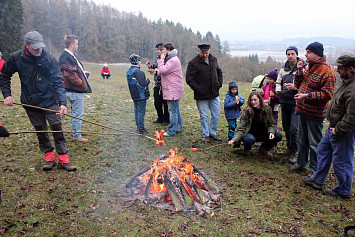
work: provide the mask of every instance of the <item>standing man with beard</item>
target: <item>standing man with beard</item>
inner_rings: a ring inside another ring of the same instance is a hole
[[[335,84],[335,73],[332,67],[327,61],[322,44],[318,42],[313,42],[306,47],[306,52],[305,56],[309,64],[306,66],[303,60],[299,60],[297,67],[297,71],[294,84],[298,90],[298,94],[295,95],[296,105],[296,114],[300,115],[298,129],[298,156],[296,165],[289,170],[295,172],[305,171],[309,159],[309,168],[310,170],[308,174],[310,177],[317,169],[317,157],[316,153],[318,145],[322,138],[323,122],[326,114],[326,110],[333,95]]]
[[[78,49],[78,37],[74,35],[65,35],[64,40],[65,48],[59,59],[59,63],[60,69],[63,75],[65,90],[66,88],[66,96],[71,104],[71,115],[80,118],[82,118],[84,114],[84,93],[91,93],[91,89],[88,83],[87,78],[88,72],[84,71],[83,65],[77,58],[75,54]],[[73,131],[81,131],[82,120],[74,118],[71,118],[71,125]],[[77,133],[73,133],[73,140],[82,143],[87,143],[89,139],[83,138],[80,132],[75,132]]]
[[[282,125],[286,136],[287,146],[287,151],[288,159],[291,164],[295,164],[296,162],[297,143],[298,123],[298,116],[295,112],[296,108],[296,102],[294,97],[298,92],[294,85],[294,78],[297,71],[298,53],[297,47],[293,46],[289,46],[286,50],[286,55],[288,60],[286,61],[285,66],[280,69],[276,83],[276,92],[279,96],[279,103],[281,104],[282,120]]]
[[[203,136],[202,141],[207,143],[210,142],[210,138],[219,142],[223,140],[217,136],[217,126],[221,110],[220,108],[219,89],[222,87],[223,79],[222,71],[219,66],[216,58],[210,54],[210,43],[202,43],[198,45],[198,55],[189,62],[186,73],[186,82],[194,92],[194,98],[196,101],[197,106],[200,113],[200,119],[202,130],[202,134]],[[211,118],[209,124],[209,112],[211,112]]]
[[[332,99],[327,111],[326,117],[329,122],[329,126],[322,140],[318,146],[317,157],[317,171],[311,177],[305,176],[302,177],[305,183],[316,189],[321,189],[327,177],[331,164],[333,164],[334,172],[338,180],[338,184],[335,188],[322,190],[324,194],[332,196],[338,196],[344,198],[349,198],[351,193],[352,187],[354,167],[353,165],[354,161],[355,127],[355,53],[343,53],[336,61],[334,65],[338,66],[337,71],[340,76],[339,85]]]

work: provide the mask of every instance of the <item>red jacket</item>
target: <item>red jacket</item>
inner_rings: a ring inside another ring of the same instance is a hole
[[[107,68],[102,68],[101,73],[101,74],[105,74],[106,73],[110,74],[110,70],[107,66]]]

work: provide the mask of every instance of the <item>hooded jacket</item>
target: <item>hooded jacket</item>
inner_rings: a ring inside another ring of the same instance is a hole
[[[222,87],[223,79],[222,71],[219,66],[216,58],[210,53],[208,59],[209,63],[206,62],[198,55],[189,62],[186,73],[186,82],[191,88],[194,92],[194,100],[210,100],[215,98],[219,96],[219,89]]]
[[[226,119],[236,119],[240,117],[241,106],[244,104],[244,99],[238,94],[232,94],[229,90],[226,94],[224,101],[224,111]],[[240,99],[239,104],[236,104],[235,101],[236,96],[238,96]]]
[[[29,54],[25,48],[11,54],[0,72],[0,87],[4,98],[11,96],[11,78],[14,73],[18,72],[21,83],[21,103],[47,108],[55,104],[66,106],[66,97],[63,79],[56,60],[52,55],[48,53],[43,49],[41,56],[35,57]]]
[[[179,100],[183,98],[184,85],[181,64],[179,59],[177,56],[178,51],[175,49],[170,51],[164,60],[162,59],[158,59],[158,69],[157,76],[161,76],[161,83],[163,95],[163,100]]]

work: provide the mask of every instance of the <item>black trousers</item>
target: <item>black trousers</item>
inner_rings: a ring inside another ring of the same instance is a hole
[[[27,114],[29,118],[31,123],[36,131],[43,131],[48,130],[47,120],[49,124],[52,131],[61,131],[62,129],[61,121],[61,117],[55,113],[38,109],[30,108],[25,108]],[[54,148],[50,140],[48,133],[37,133],[37,137],[39,142],[39,147],[41,151],[45,153],[53,150]],[[53,135],[56,150],[58,154],[64,154],[69,153],[65,143],[65,138],[63,133],[52,133]],[[59,107],[57,105],[53,105],[47,108],[48,109],[59,111]]]
[[[160,87],[154,87],[154,105],[157,112],[158,117],[158,121],[165,122],[169,123],[169,115],[167,101],[163,99],[163,95],[162,95]]]

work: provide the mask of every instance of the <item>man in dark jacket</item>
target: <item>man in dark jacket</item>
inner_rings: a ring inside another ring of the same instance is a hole
[[[84,114],[84,93],[91,93],[91,89],[88,83],[87,78],[88,72],[85,72],[82,63],[76,58],[75,54],[78,48],[78,37],[74,35],[66,35],[64,38],[65,48],[59,59],[59,66],[62,73],[63,74],[64,84],[66,91],[66,96],[71,104],[71,115],[76,116],[74,117],[82,118]],[[71,121],[72,131],[81,131],[82,120],[71,117]],[[82,143],[87,143],[89,139],[83,138],[81,134],[81,132],[73,133],[73,140]]]
[[[223,140],[217,136],[217,126],[220,113],[219,89],[222,87],[223,80],[222,71],[219,66],[216,58],[210,54],[210,44],[206,43],[198,44],[198,55],[189,62],[186,73],[186,82],[191,87],[194,92],[194,98],[200,113],[200,119],[203,135],[202,142],[209,142],[211,138],[219,142]],[[211,112],[210,124],[208,123],[209,111]]]
[[[295,111],[296,109],[296,101],[294,98],[298,91],[294,86],[294,81],[295,75],[297,71],[298,53],[297,47],[293,46],[289,46],[286,50],[286,55],[288,60],[286,61],[285,66],[280,69],[276,83],[276,92],[279,96],[279,102],[282,108],[282,125],[286,136],[287,144],[287,153],[288,159],[291,164],[296,164],[296,153],[298,148],[297,141],[298,127],[298,123],[299,115],[296,115]]]
[[[317,171],[311,177],[307,176],[302,177],[305,183],[316,189],[321,189],[326,179],[332,163],[334,172],[338,180],[338,184],[335,188],[323,190],[324,194],[332,196],[337,196],[345,198],[350,197],[352,187],[354,167],[353,165],[354,161],[355,127],[355,53],[343,53],[336,61],[334,65],[338,66],[337,71],[342,79],[336,82],[340,83],[333,97],[327,110],[326,117],[329,122],[329,127],[326,131],[324,136],[318,146],[317,155]]]
[[[66,113],[66,105],[65,90],[62,77],[57,62],[54,57],[43,49],[45,47],[42,35],[36,31],[32,31],[25,34],[25,48],[12,53],[5,64],[0,73],[0,85],[2,93],[4,97],[4,102],[5,106],[12,106],[14,103],[11,93],[11,78],[14,73],[18,72],[21,82],[21,103],[58,111],[62,114]],[[62,130],[61,120],[59,115],[53,112],[44,111],[44,110],[25,107],[26,112],[32,124],[37,131],[44,131],[48,130],[47,125],[47,120],[50,125],[51,130],[58,131]],[[59,162],[58,169],[64,169],[67,171],[74,171],[77,169],[69,164],[68,150],[65,143],[65,139],[63,133],[53,133],[54,140]],[[45,172],[51,170],[56,166],[55,159],[54,149],[49,138],[48,133],[37,133],[40,150],[45,153],[46,164],[42,167]]]

